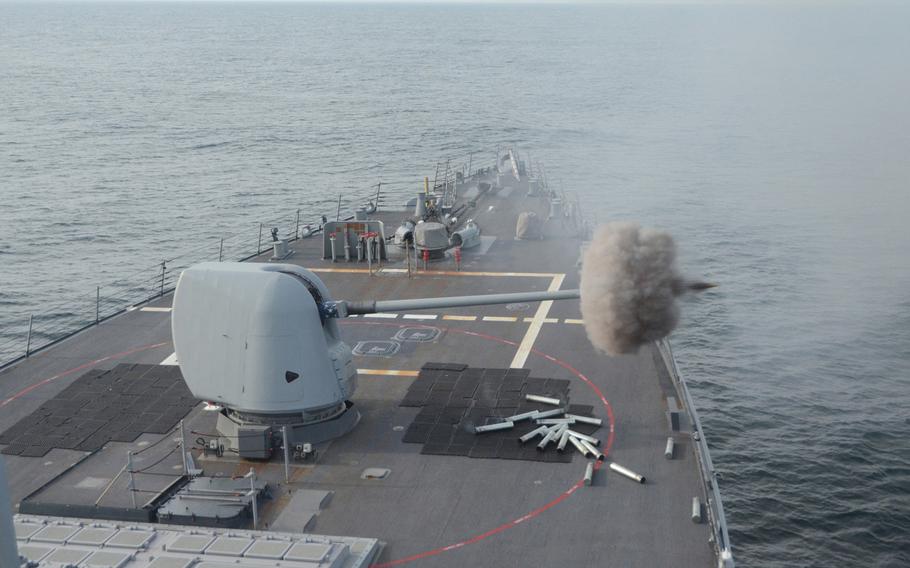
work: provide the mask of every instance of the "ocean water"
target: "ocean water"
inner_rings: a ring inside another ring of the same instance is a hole
[[[551,180],[580,193],[598,220],[633,219],[674,232],[685,271],[722,284],[716,291],[686,301],[683,323],[671,338],[700,410],[721,482],[737,562],[742,566],[910,566],[910,74],[908,68],[910,6],[882,3],[779,5],[348,5],[268,3],[0,3],[0,343],[21,342],[27,316],[66,301],[50,318],[92,311],[96,288],[128,274],[153,279],[156,262],[228,234],[256,242],[259,221],[333,213],[335,196],[367,190],[381,179],[392,194],[409,195],[440,159],[475,153],[477,161],[491,161],[497,144],[513,144],[545,164]]]

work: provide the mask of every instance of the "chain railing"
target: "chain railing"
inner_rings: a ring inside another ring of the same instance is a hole
[[[407,193],[406,187],[418,187],[417,182],[402,182],[394,184],[382,183],[373,186],[369,190],[342,194],[336,199],[324,200],[306,208],[325,212],[311,218],[300,207],[275,215],[244,230],[221,238],[201,241],[193,248],[117,279],[99,286],[83,294],[42,305],[42,309],[19,322],[10,322],[5,325],[0,343],[0,370],[39,351],[137,306],[163,296],[174,289],[181,272],[188,267],[203,261],[229,261],[248,260],[270,249],[272,238],[271,230],[277,227],[279,239],[298,240],[304,227],[318,228],[324,220],[351,219],[358,208],[371,205],[379,210],[388,205],[387,200]],[[390,188],[395,194],[390,196]]]

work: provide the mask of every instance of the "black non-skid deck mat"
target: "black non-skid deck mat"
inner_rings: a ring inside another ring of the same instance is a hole
[[[421,454],[468,456],[473,458],[506,459],[569,463],[576,452],[571,446],[564,452],[557,452],[554,443],[541,452],[536,448],[539,438],[521,445],[519,437],[538,427],[533,421],[525,420],[517,423],[513,429],[476,434],[473,427],[499,422],[506,417],[534,410],[553,410],[553,406],[525,401],[525,394],[535,394],[556,398],[569,403],[569,380],[530,377],[530,371],[525,369],[494,369],[470,368],[463,364],[445,363],[426,363],[400,403],[400,406],[422,408],[404,433],[403,442],[422,444]],[[570,404],[568,412],[591,417],[592,406]],[[580,423],[572,426],[573,430],[593,436],[598,427]]]
[[[53,448],[96,451],[109,441],[132,442],[143,433],[167,434],[198,403],[186,386],[177,366],[121,364],[111,370],[91,370],[81,376],[57,395],[43,404],[0,435],[0,444],[8,444],[1,453],[32,457],[42,457]]]

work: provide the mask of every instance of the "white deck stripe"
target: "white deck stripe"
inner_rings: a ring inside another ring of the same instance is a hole
[[[484,321],[493,322],[514,322],[518,321],[518,317],[504,316],[485,316],[481,319]]]
[[[166,313],[172,311],[172,307],[142,307],[139,311],[148,312],[161,312]]]
[[[402,319],[421,320],[435,320],[438,316],[434,314],[404,314]]]
[[[177,366],[178,364],[176,356],[176,353],[173,353],[165,359],[160,363],[160,365],[171,366]]]
[[[569,324],[579,324],[583,325],[584,321],[581,319],[566,319],[565,318],[564,323]]]
[[[557,323],[559,322],[558,318],[545,318],[542,323]],[[530,323],[534,321],[534,317],[524,317],[522,322],[529,323]]]
[[[395,319],[398,317],[398,314],[392,313],[373,313],[371,314],[364,314],[363,317],[366,318],[374,318]]]
[[[451,315],[447,314],[442,316],[442,320],[463,321],[476,321],[478,316]]]
[[[525,364],[528,356],[537,338],[550,309],[553,303],[552,299],[541,302],[525,335],[510,365],[511,368],[522,368]],[[548,291],[557,291],[561,286],[565,278],[565,274],[559,274],[554,276],[548,288]]]
[[[363,375],[392,376],[404,376],[415,377],[419,375],[419,371],[413,370],[376,369],[361,369],[357,369],[357,373]]]

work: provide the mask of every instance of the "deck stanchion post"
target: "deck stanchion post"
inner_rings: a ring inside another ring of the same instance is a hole
[[[32,333],[33,323],[33,315],[29,315],[29,319],[27,335],[26,357],[30,357],[30,346]]]
[[[405,238],[404,245],[404,256],[408,261],[408,278],[412,277],[411,276],[411,243]]]
[[[296,212],[295,232],[294,236],[294,240],[295,240],[299,239],[299,235],[300,215],[300,209],[297,209]]]
[[[378,266],[378,270],[382,270],[382,241],[378,240],[374,237],[374,244],[376,248],[375,254]]]
[[[183,468],[184,475],[187,476],[189,475],[189,471],[187,459],[187,448],[185,430],[184,424],[184,420],[180,420],[179,426],[180,430],[181,440],[181,448]]]
[[[133,456],[133,452],[128,450],[128,455],[127,468],[129,475],[129,480],[128,489],[130,493],[132,505],[133,508],[137,508],[137,505],[135,491],[134,475],[132,458]]]
[[[253,530],[257,529],[258,525],[258,508],[257,495],[255,485],[256,474],[254,469],[251,467],[249,472],[246,476],[250,478],[251,488],[250,492],[253,518]]]
[[[222,263],[223,257],[223,246],[224,240],[223,236],[220,240],[219,253],[218,261]]]
[[[262,232],[263,225],[261,222],[259,225],[259,232],[257,246],[257,254],[258,256],[261,252],[261,248]]]
[[[363,240],[366,246],[366,256],[368,264],[368,272],[369,276],[373,276],[372,261],[372,237],[368,237]]]
[[[285,483],[289,485],[289,447],[287,427],[285,424],[282,428],[283,445],[285,476]]]
[[[340,213],[342,202],[342,196],[339,192],[336,214],[336,221],[340,221]]]
[[[95,322],[97,326],[100,321],[100,286],[96,286],[96,320]]]
[[[160,292],[159,296],[163,296],[164,292],[165,279],[166,265],[166,261],[162,261],[161,266],[161,275],[160,288]]]

